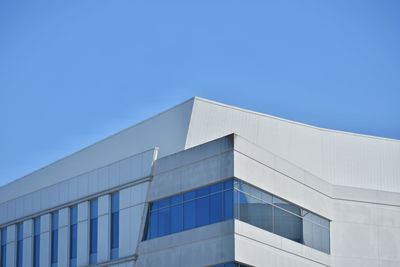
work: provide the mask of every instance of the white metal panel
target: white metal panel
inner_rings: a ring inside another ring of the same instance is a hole
[[[45,267],[50,266],[50,214],[45,214],[40,217],[40,257],[39,255],[40,266],[41,266]]]
[[[70,242],[69,241],[69,210],[68,208],[64,208],[59,211],[59,215],[58,244],[58,266],[61,267],[67,267],[69,262],[69,246]]]
[[[109,260],[110,256],[110,195],[105,195],[98,198],[98,246],[97,261],[100,263]]]
[[[285,120],[262,114],[241,109],[206,100],[197,98],[194,104],[187,140],[186,148],[198,145],[234,132],[270,151],[274,154],[291,162],[333,184],[388,191],[400,192],[400,141],[324,129]]]
[[[122,257],[132,256],[136,251],[137,246],[139,239],[139,235],[141,228],[142,219],[145,214],[144,208],[146,199],[146,194],[148,190],[149,184],[148,182],[141,184],[124,189],[120,191],[120,212],[119,249],[119,255],[122,259]]]
[[[78,204],[78,227],[77,231],[78,231],[77,254],[77,266],[85,266],[89,264],[89,215],[89,204],[88,200]]]
[[[7,240],[6,259],[6,267],[14,267],[16,263],[16,226],[15,224],[7,227]]]
[[[30,219],[23,222],[23,266],[26,267],[31,267],[33,264],[33,235],[32,237],[33,231],[33,220]]]

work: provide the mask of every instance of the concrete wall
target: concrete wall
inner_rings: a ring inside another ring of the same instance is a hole
[[[236,135],[234,158],[235,168],[234,175],[240,179],[248,182],[262,189],[327,218],[331,220],[331,254],[327,255],[289,240],[261,230],[248,224],[235,221],[235,260],[257,266],[262,266],[262,262],[267,260],[275,266],[287,267],[292,266],[335,266],[339,267],[378,266],[400,266],[400,194],[396,193],[342,186],[332,185],[283,159],[259,147]]]
[[[233,136],[222,138],[197,147],[161,158],[155,164],[153,180],[150,187],[148,201],[150,201],[202,186],[228,178],[233,177]]]
[[[233,226],[233,220],[219,223],[213,224],[163,237],[142,242],[139,244],[138,257],[136,264],[137,267],[152,267],[167,266],[192,267],[209,266],[226,262],[233,261],[234,257]]]

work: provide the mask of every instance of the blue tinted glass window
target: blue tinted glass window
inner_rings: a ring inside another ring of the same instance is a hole
[[[144,239],[149,239],[166,235],[214,223],[233,218],[233,202],[232,204],[233,194],[232,189],[233,183],[231,179],[230,181],[217,183],[180,194],[158,200],[150,203],[148,217],[146,223]],[[225,203],[226,200],[231,203]]]
[[[217,193],[211,193],[210,198],[210,217],[209,219],[210,223],[220,222],[220,221],[224,220],[224,211],[223,202],[224,204],[223,192],[219,192]]]
[[[171,229],[171,233],[175,233],[183,231],[183,208],[182,204],[178,204],[180,205],[176,205],[172,206],[170,211],[171,213],[171,226],[170,224]]]
[[[171,218],[170,211],[170,207],[165,207],[167,208],[162,208],[158,210],[158,232],[160,236],[162,236],[167,235],[171,233],[171,227],[170,222],[171,224],[170,216]]]
[[[98,199],[94,199],[90,201],[90,217],[91,219],[99,217],[98,216]]]
[[[226,191],[224,191],[224,219],[232,219],[233,217],[233,191],[234,190],[230,189]]]
[[[40,263],[40,217],[36,217],[33,222],[34,226],[34,230],[33,251],[33,263],[34,267],[39,267]]]
[[[40,217],[38,217],[34,219],[34,235],[39,235],[40,233]]]
[[[194,200],[190,201],[188,201],[184,203],[184,229],[186,230],[190,229],[195,228],[196,224],[196,204]]]
[[[115,259],[118,258],[119,254],[119,194],[120,193],[116,192],[111,195],[111,248],[111,259]]]
[[[199,198],[196,199],[196,227],[198,227],[209,224],[210,219],[209,217],[210,209],[210,205],[209,196],[207,195],[205,196],[204,194],[208,194],[209,190],[208,191],[208,187],[207,190],[200,191]]]
[[[158,211],[154,211],[149,214],[150,218],[149,223],[150,221],[150,224],[148,228],[149,230],[149,239],[152,238],[158,237]]]
[[[225,190],[229,189],[233,189],[234,180],[232,179],[228,179],[230,180],[226,180],[224,183],[224,188]]]
[[[89,243],[89,264],[93,264],[97,263],[97,255],[98,225],[98,201],[99,200],[95,199],[90,201],[90,222]]]
[[[173,205],[182,204],[183,200],[183,196],[184,195],[180,194],[172,197],[170,197],[170,204]]]
[[[169,207],[170,205],[170,198],[164,198],[166,199],[159,200],[158,203],[158,209],[163,209],[161,208]]]
[[[0,230],[1,232],[1,259],[0,264],[1,262],[1,267],[6,267],[6,263],[7,247],[7,228],[4,228]]]
[[[111,212],[118,212],[119,210],[119,192],[116,192],[111,195]]]
[[[224,190],[224,183],[222,182],[218,183],[217,183],[209,186],[210,193],[214,193],[219,192]]]
[[[19,223],[18,225],[17,223],[17,258],[16,256],[17,263],[17,267],[22,267],[23,261],[23,223]]]
[[[211,187],[208,186],[200,188],[195,191],[196,193],[196,198],[200,198],[200,197],[209,195],[210,188]]]
[[[52,228],[51,235],[51,265],[52,267],[56,267],[57,266],[58,258],[58,217],[58,212],[53,212],[51,216],[51,230]]]
[[[77,219],[77,215],[78,209],[77,211],[77,206],[72,206],[70,209],[70,252],[69,250],[70,256],[70,267],[76,267],[77,265]]]
[[[184,200],[185,201],[192,200],[196,198],[196,191],[192,190],[194,191],[190,191],[183,194]]]

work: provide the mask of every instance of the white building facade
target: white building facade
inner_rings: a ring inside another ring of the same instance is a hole
[[[370,267],[400,267],[400,141],[323,129],[229,106],[199,98],[193,98],[153,117],[79,151],[0,188],[0,267],[144,266],[267,266],[298,267],[318,266]]]

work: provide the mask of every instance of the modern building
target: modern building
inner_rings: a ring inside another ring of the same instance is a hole
[[[120,266],[180,266],[184,267],[197,266],[326,267],[400,267],[400,141],[318,128],[198,98],[194,98],[83,149],[0,188],[0,267],[25,266],[29,267]]]

